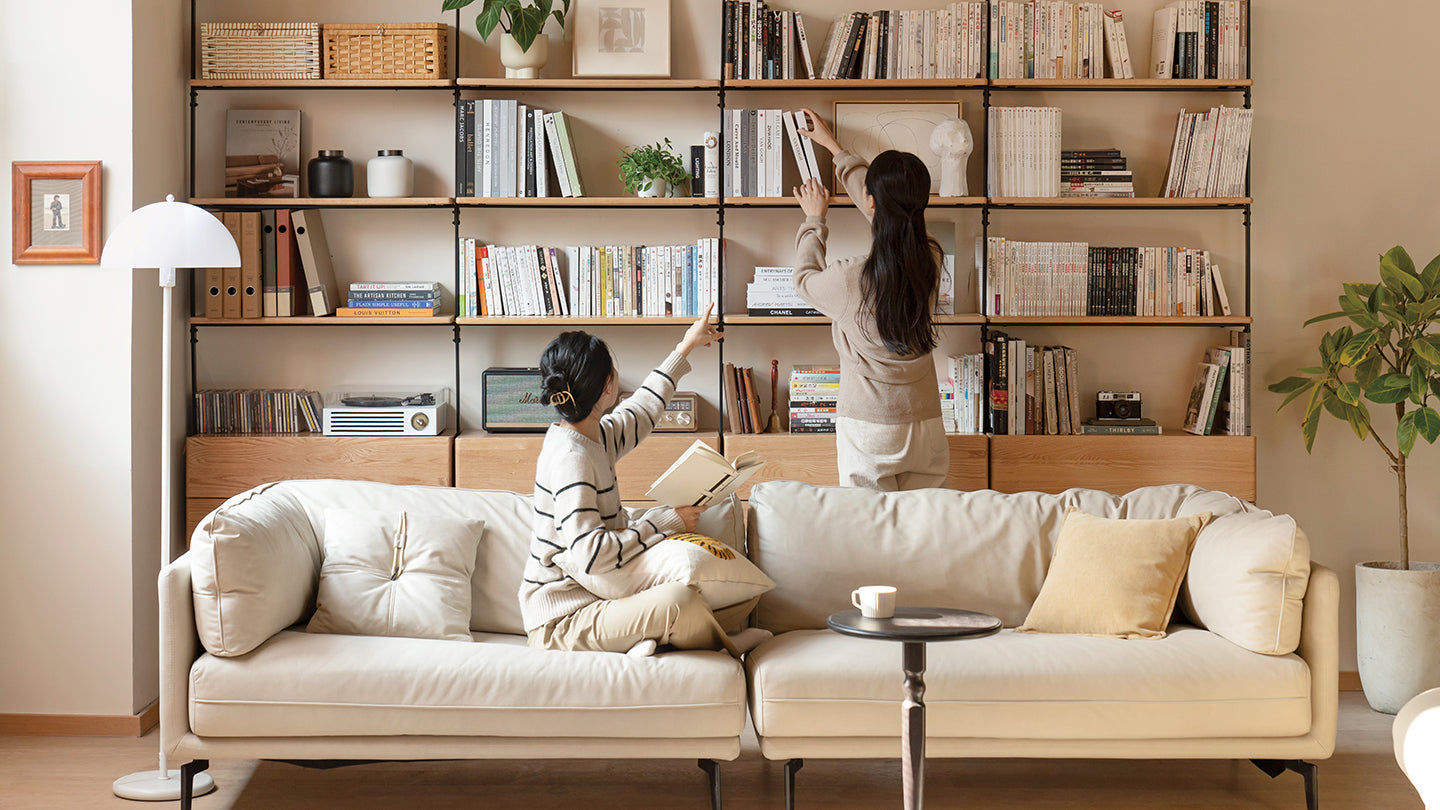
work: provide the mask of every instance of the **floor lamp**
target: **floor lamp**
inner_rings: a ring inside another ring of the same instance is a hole
[[[100,265],[117,269],[158,268],[163,297],[162,336],[161,458],[161,568],[169,564],[172,535],[172,511],[171,418],[173,293],[177,268],[238,267],[241,262],[236,242],[228,229],[212,214],[194,205],[174,201],[173,195],[167,195],[166,200],[139,208],[126,217],[105,242]],[[122,798],[152,801],[180,799],[180,771],[169,769],[162,738],[158,770],[137,772],[117,779],[112,785],[114,793]],[[214,781],[202,772],[195,777],[193,795],[201,795],[214,789]]]

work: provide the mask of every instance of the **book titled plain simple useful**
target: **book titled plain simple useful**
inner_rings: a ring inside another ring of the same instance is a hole
[[[730,461],[700,440],[696,440],[652,485],[646,496],[673,507],[686,506],[708,506],[722,501],[730,496],[765,464],[754,451],[746,451]]]

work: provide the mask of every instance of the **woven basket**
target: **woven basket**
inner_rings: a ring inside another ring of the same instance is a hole
[[[321,79],[320,50],[320,27],[318,23],[201,23],[201,79]]]
[[[435,80],[448,78],[448,26],[443,23],[385,23],[381,24],[323,24],[324,56],[324,78],[329,79],[402,79]]]

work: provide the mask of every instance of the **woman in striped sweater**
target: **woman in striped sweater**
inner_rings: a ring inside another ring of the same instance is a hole
[[[620,568],[671,533],[693,530],[704,507],[656,507],[632,522],[623,510],[615,473],[616,461],[634,448],[651,432],[674,392],[677,381],[690,370],[687,355],[721,337],[710,324],[708,307],[666,358],[626,401],[619,402],[619,381],[608,346],[597,337],[578,331],[563,333],[546,347],[540,361],[544,400],[556,408],[562,421],[549,427],[536,465],[534,534],[518,597],[530,646],[548,649],[610,651],[649,655],[661,643],[684,649],[724,649],[736,656],[759,641],[751,630],[727,637],[698,592],[683,583],[666,583],[624,598],[604,600],[582,587],[571,574],[600,575]]]

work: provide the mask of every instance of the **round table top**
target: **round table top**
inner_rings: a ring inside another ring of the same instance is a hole
[[[996,617],[980,612],[948,608],[896,606],[893,618],[872,618],[863,616],[860,610],[854,608],[830,614],[826,625],[835,632],[856,637],[901,641],[945,641],[984,637],[998,633],[1002,622]]]

